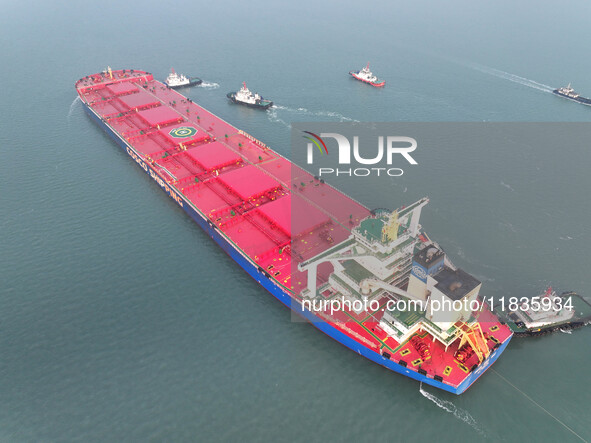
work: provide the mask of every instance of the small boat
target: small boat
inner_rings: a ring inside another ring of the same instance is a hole
[[[570,83],[565,87],[563,87],[553,90],[553,93],[560,96],[586,105],[591,105],[591,99],[584,97],[580,96],[579,94],[575,92]]]
[[[202,79],[195,77],[191,77],[189,78],[182,74],[176,73],[174,69],[171,69],[171,72],[166,79],[165,83],[168,87],[173,89],[178,88],[198,85],[202,83]]]
[[[370,71],[369,66],[369,62],[362,70],[358,71],[351,71],[348,73],[357,80],[367,83],[375,87],[382,87],[385,85],[385,81],[379,79]]]
[[[591,300],[572,291],[564,292],[559,296],[552,287],[548,287],[544,293],[530,299],[525,298],[519,299],[519,303],[513,303],[512,307],[503,300],[494,307],[497,316],[505,321],[512,330],[516,336],[536,336],[558,331],[566,331],[579,328],[588,324],[591,319]]]
[[[235,103],[242,104],[250,107],[262,109],[266,109],[273,105],[273,102],[269,100],[266,100],[257,93],[253,93],[249,90],[243,81],[243,86],[239,91],[235,92],[230,92],[227,94],[228,100],[229,99]]]

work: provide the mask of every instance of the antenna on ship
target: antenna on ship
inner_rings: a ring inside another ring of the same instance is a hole
[[[113,78],[112,71],[111,67],[109,66],[108,65],[107,70],[108,74],[111,79]]]
[[[369,70],[369,66],[370,62],[368,62],[366,66],[366,69]]]
[[[171,71],[174,75],[175,72],[174,68],[171,68]]]

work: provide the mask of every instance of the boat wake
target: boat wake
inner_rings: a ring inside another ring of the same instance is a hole
[[[210,90],[217,89],[221,86],[217,83],[213,82],[202,81],[202,83],[197,86],[199,87]]]
[[[441,399],[423,389],[422,382],[420,384],[420,392],[424,397],[428,399],[434,403],[440,408],[453,415],[453,416],[467,424],[477,431],[481,435],[486,437],[486,433],[478,426],[478,424],[468,411],[458,407],[450,401]]]
[[[67,117],[68,121],[73,113],[73,112],[76,107],[77,103],[80,101],[80,97],[78,95],[73,101],[70,106],[69,111]]]
[[[513,74],[500,70],[492,68],[482,65],[472,63],[468,66],[478,71],[503,79],[526,86],[531,88],[550,93],[555,89],[550,86],[540,83],[530,79]]]
[[[286,128],[291,129],[291,124],[280,118],[279,118],[276,106],[272,106],[266,110],[269,121],[276,123],[279,123],[286,127]]]
[[[291,124],[287,122],[288,118],[281,118],[281,114],[288,114],[305,116],[310,117],[315,117],[328,118],[340,122],[358,122],[360,121],[348,117],[338,112],[322,110],[320,111],[313,111],[303,107],[295,108],[279,105],[274,105],[267,110],[267,114],[270,121],[282,124],[288,128],[291,128]]]

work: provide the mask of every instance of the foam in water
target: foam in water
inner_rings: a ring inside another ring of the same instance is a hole
[[[217,89],[221,86],[218,83],[214,82],[201,81],[203,82],[199,85],[198,86],[205,89]]]
[[[500,70],[477,64],[473,63],[468,64],[469,67],[478,71],[520,84],[528,87],[542,91],[551,93],[555,89],[548,85],[542,83]]]
[[[282,119],[278,117],[277,111],[277,107],[273,106],[267,109],[267,114],[269,121],[276,123],[279,123],[283,125],[289,129],[291,129],[291,124],[288,123]]]
[[[279,105],[274,105],[266,111],[270,121],[282,124],[288,128],[291,128],[291,124],[279,117],[279,113],[282,112],[305,116],[329,118],[335,119],[341,122],[359,122],[359,121],[345,116],[337,112],[324,110],[318,111],[312,111],[302,107],[295,108]]]
[[[447,400],[443,400],[428,392],[424,390],[421,381],[420,386],[420,392],[424,397],[428,399],[434,403],[440,408],[451,414],[458,419],[462,421],[470,426],[483,436],[487,436],[484,432],[478,425],[478,424],[468,411],[458,407],[451,402]]]
[[[69,111],[67,116],[68,120],[70,119],[73,112],[76,107],[77,103],[81,100],[80,99],[78,95],[73,101],[70,106]]]
[[[512,223],[508,222],[498,222],[498,225],[503,228],[507,229],[512,232],[515,233],[519,232],[517,230]]]

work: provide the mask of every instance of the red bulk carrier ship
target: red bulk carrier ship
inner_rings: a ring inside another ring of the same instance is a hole
[[[477,279],[452,264],[441,248],[422,231],[419,220],[421,210],[428,202],[427,198],[394,211],[371,211],[349,197],[312,176],[243,131],[239,130],[153,78],[152,74],[136,70],[109,70],[83,77],[75,85],[87,112],[168,195],[177,203],[247,272],[274,296],[326,334],[367,358],[392,370],[441,389],[458,394],[464,392],[501,354],[513,336],[511,330],[498,320],[478,296],[481,284]],[[457,309],[439,317],[427,307],[446,302],[469,302],[478,309]],[[425,303],[409,310],[396,310],[393,305],[404,301]],[[292,219],[292,211],[303,216]],[[341,300],[340,306],[329,303]]]

